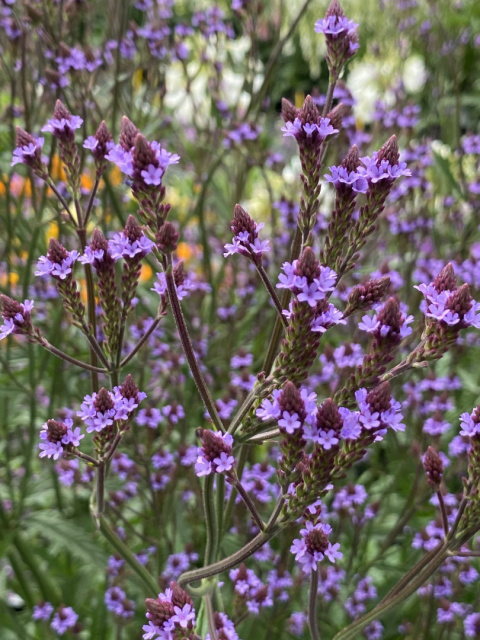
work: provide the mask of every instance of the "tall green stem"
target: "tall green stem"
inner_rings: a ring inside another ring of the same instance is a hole
[[[318,569],[316,566],[311,572],[310,589],[309,598],[308,621],[311,638],[311,640],[320,640],[320,637],[318,629],[317,613],[318,591]]]
[[[165,260],[164,266],[167,289],[172,310],[182,346],[184,351],[194,380],[207,410],[217,430],[224,433],[225,429],[216,409],[215,405],[199,367],[193,348],[178,297],[174,280],[171,254]]]

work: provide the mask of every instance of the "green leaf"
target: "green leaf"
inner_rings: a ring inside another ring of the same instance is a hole
[[[96,568],[106,565],[108,555],[94,538],[92,528],[87,528],[77,520],[69,520],[54,510],[46,509],[29,515],[27,527],[29,536],[33,533],[43,537],[48,533],[49,551],[54,555],[61,551],[67,551],[79,560]]]

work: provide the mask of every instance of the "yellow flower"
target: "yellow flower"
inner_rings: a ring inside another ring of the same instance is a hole
[[[147,264],[142,264],[142,270],[141,268],[140,278],[139,278],[141,282],[145,282],[151,279],[153,274],[152,268]]]

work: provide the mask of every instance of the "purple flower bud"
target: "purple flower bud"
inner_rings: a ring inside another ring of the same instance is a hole
[[[438,492],[443,475],[443,471],[444,469],[442,460],[436,450],[429,446],[423,460],[425,470],[429,485]]]

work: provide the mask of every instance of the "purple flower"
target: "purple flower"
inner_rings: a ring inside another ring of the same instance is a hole
[[[334,445],[338,444],[339,441],[334,430],[330,429],[328,432],[323,430],[319,430],[318,433],[317,442],[326,450],[330,450]]]
[[[45,602],[45,603],[34,606],[32,617],[33,620],[49,620],[52,613],[53,613],[54,609],[53,605],[49,602]]]
[[[57,136],[61,136],[65,133],[72,132],[77,129],[81,127],[83,120],[80,116],[71,115],[70,119],[64,118],[59,119],[55,118],[48,120],[46,125],[40,130],[43,132],[50,132]]]
[[[334,37],[338,37],[342,33],[350,34],[356,31],[358,24],[344,16],[331,15],[317,21],[314,28],[316,33],[322,33],[326,35],[330,35]]]
[[[212,461],[215,463],[216,467],[215,471],[218,473],[226,472],[231,470],[236,459],[232,456],[228,456],[226,452],[222,452],[219,457],[216,458]]]
[[[78,619],[78,616],[71,607],[60,607],[55,614],[53,618],[50,627],[60,635],[62,635],[68,630],[74,627]]]
[[[175,622],[179,624],[181,628],[186,628],[189,622],[192,621],[194,624],[195,618],[195,612],[191,604],[185,604],[182,608],[174,606],[175,615],[170,619],[171,622]]]
[[[161,185],[162,177],[164,173],[164,169],[161,167],[156,167],[150,163],[146,170],[141,170],[141,175],[146,185]]]
[[[365,177],[354,171],[349,172],[346,168],[340,165],[341,166],[333,166],[329,167],[331,175],[326,174],[325,177],[327,181],[333,184],[337,190],[342,184],[351,188],[354,192],[361,193],[366,193],[368,187],[368,183]]]
[[[359,322],[358,326],[361,330],[372,333],[376,331],[380,325],[380,323],[377,319],[376,313],[371,319],[368,315],[363,316],[361,323]]]
[[[44,142],[44,137],[40,137],[35,139],[35,141],[22,146],[18,147],[14,150],[12,159],[11,166],[15,166],[16,164],[21,163],[29,165],[34,161],[35,157],[40,155]]]
[[[282,415],[282,419],[278,420],[278,425],[284,429],[288,434],[292,434],[301,427],[301,422],[297,413],[291,414],[285,410]]]
[[[13,333],[14,333],[15,329],[15,325],[13,319],[8,319],[8,318],[4,320],[4,324],[0,327],[0,340],[4,339],[4,338]]]

